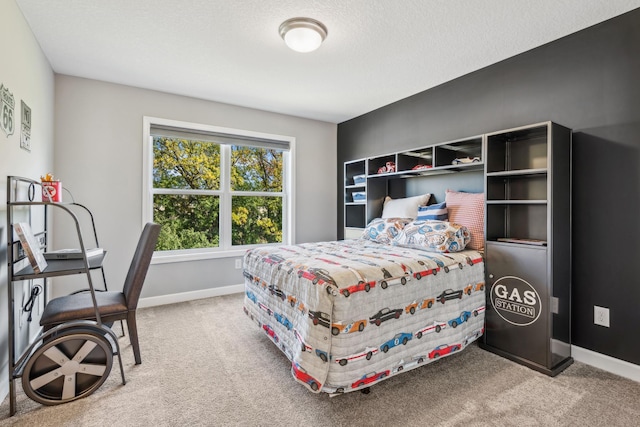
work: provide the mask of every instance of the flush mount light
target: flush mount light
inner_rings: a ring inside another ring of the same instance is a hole
[[[282,23],[279,28],[279,33],[284,40],[288,47],[297,52],[310,52],[317,49],[327,36],[327,29],[322,23],[314,19],[298,17],[290,19]]]

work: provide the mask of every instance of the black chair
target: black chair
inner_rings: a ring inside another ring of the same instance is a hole
[[[136,321],[136,311],[142,288],[158,238],[161,226],[154,223],[146,223],[139,240],[127,275],[124,284],[122,292],[113,291],[95,292],[98,309],[102,322],[107,324],[118,320],[126,320],[136,364],[140,364],[141,360]],[[74,320],[95,320],[95,309],[90,292],[83,292],[52,299],[46,305],[41,318],[40,323],[46,331],[57,325]]]

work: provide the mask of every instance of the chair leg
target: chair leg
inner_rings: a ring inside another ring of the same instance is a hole
[[[127,323],[129,334],[130,341],[134,352],[135,364],[141,364],[141,360],[139,344],[137,331],[136,316],[136,311],[130,311],[127,316]]]

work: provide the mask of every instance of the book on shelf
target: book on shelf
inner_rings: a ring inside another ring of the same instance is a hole
[[[42,273],[46,268],[48,264],[44,256],[39,243],[33,233],[29,224],[24,222],[14,223],[13,227],[19,239],[23,249],[29,260],[35,273]]]
[[[498,238],[497,241],[501,242],[514,243],[531,245],[542,246],[546,246],[548,241],[544,240],[535,239],[519,238]]]
[[[80,249],[62,249],[58,250],[46,252],[44,254],[45,259],[50,260],[60,260],[79,259],[83,259],[83,255]],[[87,258],[98,256],[103,254],[104,250],[101,248],[94,248],[85,250]]]

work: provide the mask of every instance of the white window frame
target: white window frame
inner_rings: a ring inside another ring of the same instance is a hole
[[[170,189],[153,189],[153,156],[151,128],[155,125],[210,133],[288,142],[290,150],[283,152],[283,193],[265,192],[253,192],[231,191],[229,179],[230,145],[221,144],[221,173],[219,190],[189,191],[190,194],[218,195],[220,199],[220,248],[202,248],[154,252],[153,264],[201,260],[206,259],[236,257],[244,255],[247,249],[256,246],[291,244],[295,241],[295,165],[295,137],[285,136],[216,126],[161,118],[143,116],[143,163],[142,186],[142,225],[153,220],[153,194],[186,193],[182,190],[175,192]],[[283,243],[235,246],[226,245],[227,239],[230,243],[232,230],[231,215],[231,197],[244,195],[261,196],[283,196]]]

